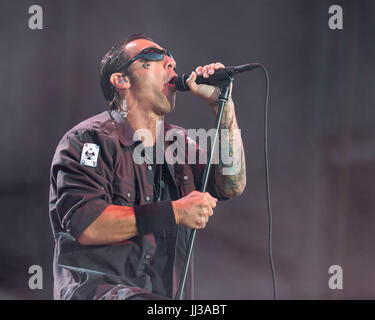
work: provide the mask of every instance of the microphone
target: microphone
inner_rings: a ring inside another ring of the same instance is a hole
[[[209,76],[207,79],[202,76],[197,76],[196,83],[199,84],[204,84],[218,86],[221,82],[232,79],[235,74],[251,70],[256,68],[261,65],[257,63],[249,63],[251,64],[246,64],[238,66],[229,66],[225,68],[216,70],[214,74]],[[185,81],[189,78],[190,74],[185,73],[177,77],[174,83],[177,90],[182,91],[186,91],[190,90]]]

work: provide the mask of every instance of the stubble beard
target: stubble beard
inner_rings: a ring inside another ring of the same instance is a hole
[[[161,92],[161,96],[157,99],[157,105],[155,105],[155,113],[156,113],[163,116],[173,111],[175,107],[176,96],[176,92],[171,92],[169,88],[167,88],[168,92],[167,93]]]

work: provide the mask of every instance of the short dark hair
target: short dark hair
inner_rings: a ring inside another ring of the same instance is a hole
[[[121,71],[118,69],[130,58],[124,51],[125,46],[132,41],[139,39],[145,39],[150,41],[154,41],[145,34],[140,33],[138,34],[134,34],[122,41],[113,46],[103,57],[101,61],[100,68],[100,84],[105,98],[109,105],[109,109],[111,110],[115,109],[118,105],[118,95],[116,89],[110,81],[110,77],[113,73]]]

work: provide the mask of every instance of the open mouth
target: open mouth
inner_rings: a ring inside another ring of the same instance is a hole
[[[175,76],[171,78],[168,83],[167,83],[169,87],[173,89],[175,91],[176,91],[175,82],[175,80],[178,78]]]

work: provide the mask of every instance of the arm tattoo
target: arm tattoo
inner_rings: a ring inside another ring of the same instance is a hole
[[[221,148],[225,147],[225,151],[220,152],[219,164],[215,166],[214,175],[215,173],[215,181],[222,195],[227,197],[231,197],[241,195],[246,185],[246,172],[244,150],[235,115],[233,101],[230,99],[224,108],[222,120],[219,129],[219,141]],[[224,155],[230,156],[231,160],[229,163]],[[227,131],[228,135],[222,134]]]

